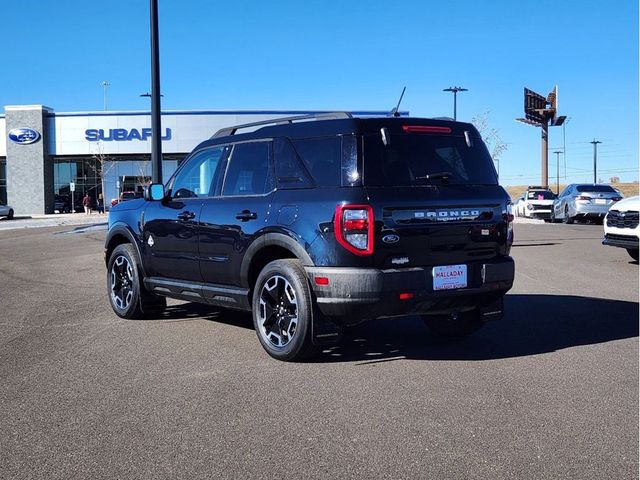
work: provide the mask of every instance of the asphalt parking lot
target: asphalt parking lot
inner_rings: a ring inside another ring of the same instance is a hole
[[[116,318],[108,306],[102,257],[103,229],[70,234],[74,227],[4,230],[0,234],[0,478],[259,478],[263,479],[360,478],[388,479],[441,478],[543,479],[572,478],[638,478],[638,267],[623,250],[601,246],[601,225],[516,225],[513,253],[518,270],[515,285],[507,299],[507,316],[460,343],[442,343],[431,336],[418,318],[377,320],[346,331],[344,344],[303,365],[273,361],[260,347],[248,316],[174,301],[162,320],[129,321]]]

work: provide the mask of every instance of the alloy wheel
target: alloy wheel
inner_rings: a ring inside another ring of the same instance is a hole
[[[274,275],[264,283],[260,295],[258,318],[259,334],[274,347],[282,348],[289,344],[295,335],[298,323],[298,308],[295,290],[287,279],[279,275]]]
[[[123,255],[119,255],[112,264],[110,273],[111,293],[111,298],[114,305],[119,309],[124,310],[128,308],[132,300],[134,291],[133,288],[134,282],[133,267],[129,260]]]

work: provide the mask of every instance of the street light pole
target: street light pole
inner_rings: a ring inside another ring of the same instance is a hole
[[[152,150],[151,154],[152,166],[152,183],[162,183],[162,156],[161,133],[161,116],[160,93],[159,45],[158,12],[158,0],[150,0],[151,60],[151,108]]]
[[[594,169],[593,175],[594,180],[593,183],[596,184],[597,182],[597,145],[603,142],[599,141],[597,141],[594,137],[594,140],[589,143],[593,144],[594,148],[594,157],[593,155]]]
[[[103,107],[104,111],[107,111],[107,96],[108,98],[107,91],[110,84],[109,82],[105,80],[106,81],[101,82],[101,86],[103,87]]]
[[[452,92],[454,97],[454,121],[458,120],[457,119],[457,93],[460,92],[468,91],[468,89],[460,87],[454,86],[455,87],[450,87],[446,89],[443,89],[443,91],[448,92]]]
[[[554,151],[554,154],[555,152],[557,158],[556,159],[557,164],[556,173],[556,195],[559,195],[559,170],[560,172],[559,163],[559,157],[560,153],[564,153],[560,151]]]

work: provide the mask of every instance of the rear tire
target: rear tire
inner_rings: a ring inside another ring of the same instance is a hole
[[[462,312],[451,314],[422,315],[422,318],[427,327],[438,336],[451,339],[467,337],[481,328],[484,324],[480,317],[480,313],[477,309],[472,311]]]
[[[303,267],[298,260],[284,259],[271,262],[265,266],[258,277],[253,291],[252,308],[253,323],[260,342],[269,355],[276,359],[284,361],[300,361],[314,354],[316,350],[312,342],[313,303],[311,292]]]
[[[639,261],[639,250],[637,249],[627,249],[628,254],[637,262]]]
[[[8,213],[7,218],[10,220],[14,218],[14,213],[13,209],[10,209]]]

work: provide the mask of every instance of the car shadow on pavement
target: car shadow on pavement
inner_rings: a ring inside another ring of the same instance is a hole
[[[25,220],[32,219],[32,217],[30,216],[22,215],[20,216],[15,216],[10,219],[6,217],[2,217],[1,216],[0,221],[12,222],[20,220]]]
[[[634,302],[565,295],[513,294],[506,297],[506,316],[501,320],[490,322],[472,336],[458,341],[443,340],[430,333],[418,316],[393,319],[384,319],[367,322],[345,330],[342,343],[338,346],[325,349],[311,362],[357,362],[365,364],[405,359],[424,360],[461,360],[472,361],[518,357],[546,353],[577,346],[596,344],[638,336],[638,304]]]
[[[213,321],[226,324],[248,329],[253,329],[253,323],[251,314],[247,312],[228,309],[222,309],[209,305],[197,303],[182,303],[180,304],[167,306],[163,311],[158,314],[153,314],[149,316],[148,320],[158,320],[178,322],[197,320],[202,320]]]

